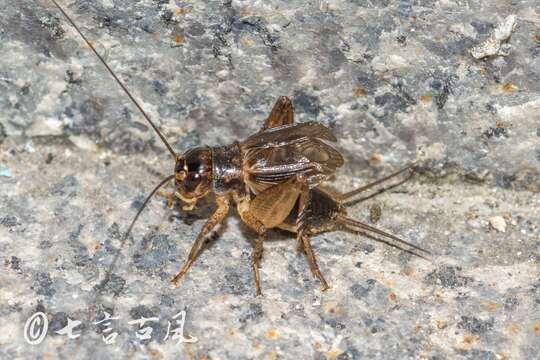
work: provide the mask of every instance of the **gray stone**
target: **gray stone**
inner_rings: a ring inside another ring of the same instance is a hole
[[[331,185],[346,191],[384,176],[417,160],[416,174],[406,182],[348,208],[351,217],[369,223],[369,208],[376,203],[383,210],[376,225],[432,252],[432,262],[406,254],[364,236],[341,231],[319,235],[311,239],[321,270],[332,287],[323,293],[296,241],[288,233],[272,231],[266,244],[260,271],[264,296],[256,298],[251,263],[254,235],[233,212],[216,230],[184,279],[173,289],[169,282],[187,257],[195,238],[215,206],[210,196],[188,214],[176,205],[171,211],[162,197],[153,198],[126,239],[124,234],[149,191],[175,168],[172,159],[149,125],[50,1],[3,1],[0,16],[0,210],[0,322],[0,358],[148,358],[314,358],[318,359],[401,358],[462,359],[536,358],[540,352],[540,45],[538,41],[538,1],[285,1],[188,1],[64,0],[60,2],[179,153],[195,146],[228,144],[257,132],[278,96],[287,95],[294,101],[297,122],[318,121],[333,129],[346,162]],[[38,346],[25,341],[24,324],[36,312],[47,314],[48,334]],[[493,54],[475,59],[469,51],[491,39],[498,42]],[[179,343],[174,331],[185,313],[184,339],[197,338],[197,343]],[[512,31],[497,35],[509,14],[517,14]],[[76,340],[59,333],[72,320],[81,322],[74,330]],[[502,217],[507,225],[504,233],[491,228],[489,218]],[[138,326],[139,319],[159,318]],[[113,345],[104,340],[117,332]],[[143,338],[148,325],[151,338]],[[113,318],[102,323],[106,312]]]

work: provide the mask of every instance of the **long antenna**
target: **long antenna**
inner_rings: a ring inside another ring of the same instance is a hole
[[[149,194],[144,201],[134,217],[130,225],[122,238],[120,245],[120,249],[123,247],[129,236],[136,222],[140,215],[146,207],[154,195],[160,188],[171,180],[174,179],[175,175],[170,175],[164,179],[157,185],[154,188]],[[105,274],[105,276],[98,287],[103,288],[111,279],[112,274],[115,268],[120,255],[119,251],[115,256],[108,269]]]
[[[165,184],[169,182],[170,180],[174,179],[175,175],[170,175],[161,181],[151,192],[144,201],[142,205],[136,214],[126,232],[124,237],[127,238],[132,230],[135,223],[139,216],[145,208],[150,200],[157,191],[159,189]]]
[[[165,145],[172,156],[176,159],[176,154],[175,152],[162,134],[157,127],[136,100],[131,94],[123,83],[117,76],[109,66],[103,58],[96,50],[90,41],[86,37],[70,17],[57,2],[56,0],[50,0],[58,9],[78,33],[104,66],[133,103],[151,126],[160,138]]]

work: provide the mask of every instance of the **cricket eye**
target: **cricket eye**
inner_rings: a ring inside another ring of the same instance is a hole
[[[183,182],[184,187],[187,192],[194,192],[197,188],[203,179],[201,175],[199,173],[195,172],[189,172]]]
[[[185,153],[183,168],[187,172],[183,181],[183,187],[186,193],[196,193],[203,190],[199,185],[207,185],[211,176],[211,149],[204,147],[192,149]],[[202,186],[205,188],[208,186]]]

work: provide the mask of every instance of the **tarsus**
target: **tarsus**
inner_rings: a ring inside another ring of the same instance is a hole
[[[176,159],[176,154],[175,152],[162,134],[141,106],[131,94],[127,88],[123,83],[117,76],[109,66],[104,59],[96,50],[90,41],[86,37],[83,33],[71,18],[55,0],[51,0],[52,2],[58,9],[78,33],[104,66],[133,103],[138,109],[143,116],[151,126],[160,138],[165,145],[172,156]]]

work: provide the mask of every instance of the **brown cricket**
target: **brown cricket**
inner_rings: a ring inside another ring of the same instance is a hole
[[[175,160],[174,173],[163,180],[155,187],[145,200],[127,231],[126,236],[130,233],[136,220],[149,201],[160,188],[170,182],[174,182],[174,192],[167,194],[169,208],[177,201],[181,201],[186,212],[192,209],[200,199],[213,192],[217,207],[201,229],[186,260],[179,271],[170,281],[175,285],[184,276],[203,248],[206,236],[225,219],[231,206],[235,206],[242,221],[258,235],[252,255],[252,264],[257,294],[261,294],[259,268],[266,234],[269,229],[282,229],[296,234],[297,241],[307,258],[312,272],[320,281],[324,291],[329,287],[319,268],[310,240],[313,235],[342,228],[353,231],[379,235],[385,239],[375,239],[423,258],[430,256],[428,251],[384,231],[348,217],[346,211],[354,196],[405,172],[412,172],[412,165],[388,176],[347,193],[339,193],[323,185],[344,162],[342,156],[330,143],[338,141],[329,129],[318,122],[294,123],[294,107],[289,98],[283,96],[278,99],[259,132],[242,141],[223,146],[191,148],[182,154],[175,152],[157,127],[70,17],[55,0],[51,0],[84,40],[155,131]]]

